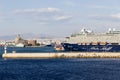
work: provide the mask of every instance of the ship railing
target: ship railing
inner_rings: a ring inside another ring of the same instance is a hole
[[[83,43],[78,43],[78,45],[107,45],[107,42],[81,42]]]

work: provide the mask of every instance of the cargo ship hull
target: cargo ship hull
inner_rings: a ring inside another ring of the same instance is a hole
[[[108,44],[104,45],[81,45],[76,43],[72,44],[74,43],[62,43],[62,47],[63,46],[65,51],[74,51],[87,52],[120,52],[120,45],[106,45]]]

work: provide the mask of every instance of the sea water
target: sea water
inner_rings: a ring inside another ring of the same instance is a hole
[[[63,59],[65,58],[59,59],[2,59],[2,57],[0,57],[0,80],[120,80],[120,59],[108,58],[101,58],[103,59],[97,58],[88,58],[90,59],[83,58],[79,58]],[[7,49],[9,50],[7,51],[11,52],[13,50],[17,52],[35,52],[33,51],[40,52],[50,52],[54,51],[53,47],[48,47],[28,48],[16,48],[12,47]],[[1,56],[4,50],[3,47],[0,47],[0,54]]]

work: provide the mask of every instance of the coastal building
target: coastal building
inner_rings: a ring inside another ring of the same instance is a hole
[[[37,45],[37,41],[35,40],[28,40],[28,44],[31,46],[36,46]]]
[[[18,35],[15,39],[15,43],[17,47],[21,47],[22,45],[22,47],[28,45],[28,41],[21,38],[20,34],[18,34]]]
[[[31,46],[39,46],[39,43],[38,45],[37,40],[33,40],[29,39],[31,40],[26,40],[21,37],[19,33],[18,35],[15,39],[14,42],[16,45],[16,47],[20,47]]]

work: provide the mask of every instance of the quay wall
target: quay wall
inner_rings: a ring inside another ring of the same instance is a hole
[[[2,58],[120,58],[120,52],[116,53],[117,52],[68,52],[70,53],[66,52],[62,52],[64,53],[4,53],[2,54]]]

